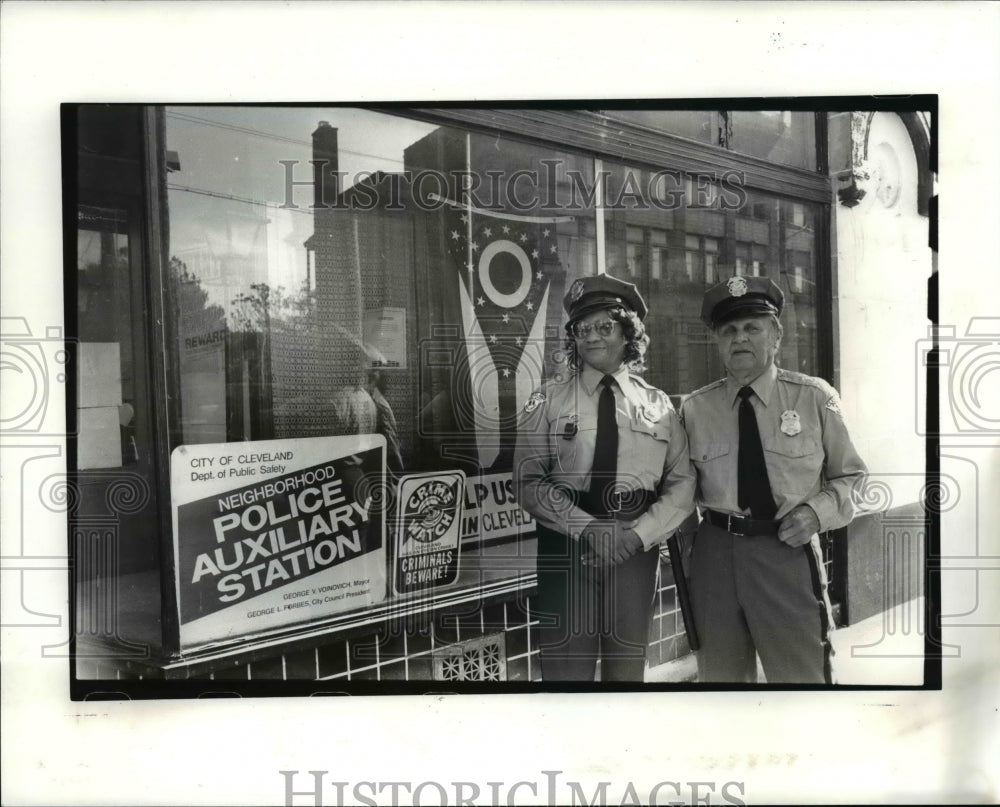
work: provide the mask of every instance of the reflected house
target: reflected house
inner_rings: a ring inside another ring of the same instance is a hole
[[[276,382],[289,391],[297,391],[282,415],[283,428],[292,433],[373,433],[370,396],[364,390],[373,356],[379,353],[377,345],[365,346],[366,322],[377,321],[384,309],[406,310],[405,332],[390,335],[406,357],[401,366],[386,366],[381,370],[386,379],[384,395],[396,416],[402,435],[413,433],[416,316],[410,304],[414,289],[412,249],[415,222],[409,205],[392,204],[398,185],[392,176],[379,171],[342,190],[337,175],[339,161],[336,129],[323,121],[313,133],[314,189],[313,233],[305,242],[314,325],[306,329],[305,338],[311,340],[303,350],[288,342],[282,349],[282,361],[276,372]],[[316,401],[315,405],[301,406],[302,399]]]

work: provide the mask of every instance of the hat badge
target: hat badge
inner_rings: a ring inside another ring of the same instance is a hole
[[[575,302],[579,300],[583,293],[584,283],[582,279],[577,279],[572,285],[570,289],[570,297],[572,302]]]
[[[736,276],[729,279],[727,283],[727,288],[731,296],[736,297],[740,297],[746,294],[748,290],[747,281],[742,277]]]

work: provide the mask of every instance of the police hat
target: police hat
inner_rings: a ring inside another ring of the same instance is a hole
[[[780,316],[784,301],[784,296],[780,288],[768,277],[736,276],[711,288],[705,293],[701,315],[703,321],[709,328],[714,328],[730,320],[741,317],[769,315]]]
[[[569,318],[567,324],[572,324],[594,311],[619,306],[632,311],[638,315],[640,320],[644,320],[648,310],[646,305],[635,285],[606,274],[593,277],[580,278],[574,281],[564,299],[564,306]]]

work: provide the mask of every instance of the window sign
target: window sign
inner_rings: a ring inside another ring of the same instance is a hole
[[[407,369],[406,316],[406,309],[402,307],[382,307],[366,311],[364,317],[364,339],[368,354],[368,360],[371,366],[387,369]]]
[[[385,500],[380,488],[385,466],[385,440],[379,435],[354,436],[178,446],[171,455],[171,486],[176,583],[182,649],[312,620],[376,604],[386,597],[385,523],[379,504]]]
[[[458,578],[460,548],[459,544],[465,489],[464,473],[457,471],[445,474],[410,475],[401,480],[398,494],[395,554],[394,591],[400,595],[437,588],[455,583]]]

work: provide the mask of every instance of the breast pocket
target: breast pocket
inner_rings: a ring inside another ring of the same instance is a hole
[[[594,445],[596,437],[596,418],[592,416],[579,416],[572,414],[565,414],[557,417],[553,422],[552,440],[560,471],[568,475],[585,475],[589,473],[593,457]],[[577,488],[582,485],[570,482]]]
[[[793,437],[780,432],[764,445],[766,462],[773,490],[780,490],[787,495],[807,495],[817,483],[821,474],[824,461],[824,453],[819,433],[811,430],[804,430]]]
[[[624,468],[619,467],[618,481],[631,489],[651,490],[655,488],[662,474],[671,433],[668,424],[661,421],[653,423],[640,418],[630,422],[630,444],[625,447],[624,455],[629,459]]]
[[[730,450],[730,443],[727,441],[717,441],[704,441],[692,442],[690,449],[691,460],[697,464],[710,463],[721,459],[729,454]]]

